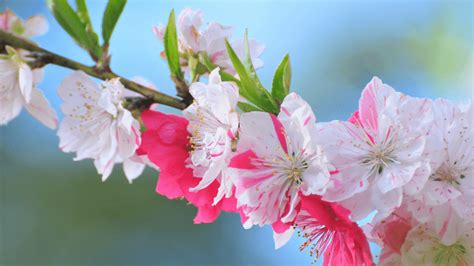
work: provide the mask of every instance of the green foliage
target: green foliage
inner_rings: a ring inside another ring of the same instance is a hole
[[[188,67],[190,71],[191,80],[194,81],[198,79],[199,75],[198,71],[199,63],[199,62],[197,58],[193,56],[190,56],[188,59]]]
[[[214,64],[212,62],[206,53],[199,53],[199,62],[206,67],[207,71],[210,72],[216,68],[217,66]],[[220,69],[219,73],[222,81],[230,81],[235,82],[240,88],[240,81],[232,75],[221,69]]]
[[[107,46],[109,42],[114,29],[123,10],[127,2],[127,0],[109,0],[104,13],[102,23],[102,34],[104,41],[104,46]]]
[[[85,0],[75,0],[77,8],[77,11],[73,9],[67,0],[46,0],[49,8],[59,24],[75,41],[78,45],[87,50],[93,59],[100,65],[105,63],[108,64],[107,52],[111,36],[121,14],[126,4],[127,0],[109,0],[104,13],[102,23],[102,34],[104,42],[102,46],[99,43],[99,38],[92,25]]]
[[[87,6],[86,5],[85,0],[76,0],[77,12],[78,15],[83,24],[85,24],[87,29],[87,27],[90,27],[92,30],[92,26],[88,12]]]
[[[90,30],[86,30],[88,23],[88,16],[84,1],[77,1],[79,9],[80,9],[81,17],[73,9],[70,5],[67,0],[47,0],[47,4],[49,8],[58,22],[67,33],[82,47],[88,51],[95,60],[101,57],[101,50],[99,45],[97,36],[92,29],[89,25]]]
[[[177,30],[176,32],[175,15],[174,10],[172,10],[169,16],[168,23],[164,35],[164,44],[167,62],[170,70],[173,77],[180,79],[184,78],[181,70],[180,63],[180,57],[178,47]]]
[[[291,78],[291,66],[289,56],[287,53],[276,70],[273,78],[272,87],[272,95],[274,99],[281,103],[285,97],[289,94],[290,90]]]
[[[238,102],[238,107],[244,112],[261,111],[262,111],[261,109],[251,104],[243,102]]]
[[[227,51],[234,67],[240,79],[240,83],[238,84],[240,88],[240,94],[249,101],[257,107],[264,111],[274,113],[278,113],[278,105],[274,100],[269,92],[264,88],[259,80],[252,63],[251,60],[249,51],[247,33],[245,36],[244,59],[243,63],[239,58],[234,50],[231,46],[229,42],[226,40]]]

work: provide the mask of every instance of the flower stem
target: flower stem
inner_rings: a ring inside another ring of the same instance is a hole
[[[52,64],[75,70],[80,70],[91,76],[104,80],[118,77],[125,87],[142,95],[153,100],[153,102],[165,105],[182,110],[188,106],[184,101],[146,87],[118,75],[107,69],[102,69],[95,67],[88,66],[54,53],[40,47],[32,42],[12,34],[0,29],[0,49],[7,45],[17,48],[20,48],[32,52],[31,57],[35,58],[34,64],[38,66],[43,66],[48,64]]]

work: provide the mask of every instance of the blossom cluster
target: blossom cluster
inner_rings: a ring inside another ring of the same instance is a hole
[[[464,103],[456,103],[443,99],[416,98],[400,93],[375,76],[362,91],[358,108],[346,121],[318,122],[310,105],[296,93],[287,93],[279,105],[279,111],[274,113],[262,111],[240,112],[238,104],[244,100],[237,82],[224,80],[220,71],[224,70],[233,75],[237,73],[226,49],[226,38],[231,37],[231,28],[214,22],[201,32],[203,16],[201,11],[184,8],[178,19],[180,61],[185,68],[190,58],[203,53],[217,66],[207,74],[207,82],[193,81],[188,90],[194,100],[180,115],[163,113],[150,108],[136,115],[126,108],[126,89],[118,77],[98,84],[84,73],[78,70],[66,78],[59,87],[58,93],[63,102],[61,109],[64,115],[58,131],[61,151],[77,153],[75,160],[92,159],[97,170],[104,180],[110,175],[115,164],[121,164],[130,183],[141,174],[146,165],[160,170],[155,192],[170,199],[183,199],[198,208],[194,223],[212,223],[222,211],[238,213],[244,228],[270,225],[274,232],[275,248],[283,247],[295,233],[305,239],[300,250],[307,250],[316,259],[324,255],[324,265],[374,265],[369,240],[382,246],[379,265],[474,265],[474,111],[471,100]],[[0,123],[5,124],[18,114],[22,105],[45,125],[55,128],[56,116],[37,87],[38,80],[19,51],[9,47],[0,60]],[[12,25],[22,25],[25,38],[36,32],[7,11],[0,16],[0,25],[5,30],[19,34]],[[259,57],[265,47],[256,41],[249,41],[248,46],[254,68],[262,67],[263,62]],[[244,41],[232,43],[238,55],[244,56]],[[165,27],[154,27],[155,34],[163,41]],[[360,220],[369,220],[368,224],[359,227]]]

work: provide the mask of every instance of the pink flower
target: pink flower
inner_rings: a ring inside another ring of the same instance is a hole
[[[217,218],[221,211],[237,212],[236,205],[236,200],[234,197],[224,198],[213,206],[213,199],[218,194],[219,182],[216,180],[205,188],[196,192],[190,192],[189,189],[198,185],[201,179],[194,176],[192,169],[188,167],[190,160],[190,150],[189,135],[187,130],[188,122],[185,118],[175,115],[171,115],[149,110],[142,112],[142,119],[147,130],[142,134],[142,143],[137,153],[141,155],[147,155],[150,161],[160,167],[160,174],[156,188],[156,192],[170,199],[174,199],[183,197],[197,208],[198,212],[194,220],[195,223],[208,223],[212,222]]]
[[[426,137],[432,119],[428,101],[409,97],[398,92],[375,77],[363,90],[359,105],[359,109],[349,122],[341,121],[335,121],[319,124],[319,131],[321,143],[331,162],[337,168],[337,173],[331,177],[333,185],[324,196],[325,200],[340,202],[345,207],[351,210],[351,219],[356,220],[364,218],[374,210],[378,210],[377,219],[382,219],[387,216],[401,204],[404,194],[412,195],[418,193],[423,187],[430,174],[429,161],[423,153],[425,149]]]
[[[322,200],[320,196],[314,195],[301,197],[301,213],[297,216],[295,226],[300,230],[299,234],[308,239],[300,247],[301,251],[310,246],[310,255],[315,257],[315,261],[320,255],[324,255],[324,265],[373,265],[372,258],[368,242],[361,229],[357,224],[349,219],[349,211],[336,203],[332,203]]]
[[[401,248],[405,240],[408,233],[413,227],[417,225],[417,221],[412,218],[405,205],[403,205],[386,218],[375,223],[369,223],[364,226],[364,230],[369,240],[373,241],[379,245],[382,249],[379,259],[379,265],[391,266],[400,265],[401,263]]]
[[[296,216],[301,193],[305,195],[315,194],[322,195],[328,186],[330,167],[322,150],[316,143],[315,117],[309,105],[296,94],[292,93],[285,98],[281,106],[281,111],[277,118],[272,114],[261,112],[253,112],[241,114],[240,133],[240,138],[237,149],[238,154],[231,160],[229,172],[236,187],[236,196],[238,200],[238,207],[242,207],[244,212],[248,219],[244,227],[249,227],[254,224],[261,226],[267,224],[292,223]]]

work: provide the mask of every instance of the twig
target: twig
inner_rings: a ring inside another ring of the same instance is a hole
[[[146,87],[120,76],[106,69],[99,69],[95,67],[88,66],[48,51],[29,41],[0,29],[0,43],[2,46],[7,45],[17,48],[19,48],[30,51],[32,57],[36,59],[33,63],[38,65],[36,66],[43,66],[47,64],[52,64],[75,70],[80,70],[91,76],[104,80],[119,77],[123,85],[127,88],[153,100],[153,102],[176,108],[182,110],[187,107],[187,99],[182,100],[165,94]]]

